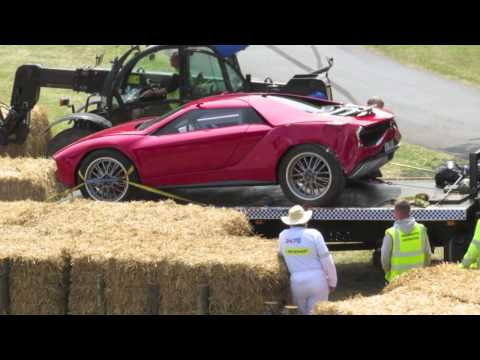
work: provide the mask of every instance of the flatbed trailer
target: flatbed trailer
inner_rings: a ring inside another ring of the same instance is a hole
[[[313,217],[310,225],[320,230],[332,250],[375,250],[374,255],[378,263],[379,250],[386,229],[391,226],[394,220],[393,204],[397,198],[414,196],[420,193],[429,195],[430,205],[425,208],[413,207],[413,216],[427,227],[432,249],[443,246],[445,261],[455,261],[461,260],[472,238],[477,220],[480,214],[478,194],[478,161],[480,157],[480,151],[470,154],[470,191],[467,195],[453,192],[447,196],[443,190],[436,187],[434,180],[402,180],[387,182],[377,180],[352,182],[348,184],[344,192],[333,207],[313,208]],[[183,189],[176,189],[174,193],[190,200],[220,207],[234,208],[244,213],[248,217],[257,233],[269,237],[276,237],[285,226],[281,223],[280,218],[288,213],[289,208],[294,205],[287,200],[278,186],[267,186],[265,187],[239,187]]]

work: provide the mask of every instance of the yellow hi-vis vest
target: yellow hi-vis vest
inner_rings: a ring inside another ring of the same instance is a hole
[[[477,223],[474,236],[464,257],[461,264],[461,267],[471,269],[480,269],[480,219]]]
[[[178,88],[175,90],[167,94],[167,100],[180,100],[180,88]],[[180,103],[175,103],[171,102],[173,103],[169,103],[170,108],[173,110],[180,106]],[[179,71],[175,71],[173,75],[179,75]]]
[[[401,274],[415,268],[424,267],[426,258],[425,253],[426,230],[424,226],[420,224],[416,224],[416,225],[410,234],[406,234],[397,226],[388,229],[386,232],[393,240],[392,248],[391,265],[390,271],[386,273],[385,279],[390,282]]]

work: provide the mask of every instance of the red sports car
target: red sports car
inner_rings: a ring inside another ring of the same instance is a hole
[[[58,167],[57,178],[68,187],[73,187],[85,180],[86,185],[82,190],[85,197],[101,201],[121,201],[131,199],[135,189],[127,183],[128,171],[133,164],[134,170],[129,179],[156,188],[228,186],[251,186],[280,184],[286,197],[295,203],[319,206],[328,204],[342,192],[347,179],[357,179],[371,176],[390,160],[398,147],[400,135],[392,113],[376,108],[342,104],[300,96],[277,94],[227,94],[191,102],[161,117],[145,118],[94,134],[58,152],[54,157]]]

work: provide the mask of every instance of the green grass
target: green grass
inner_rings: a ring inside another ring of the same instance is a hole
[[[413,177],[433,177],[432,171],[434,171],[448,160],[454,160],[461,164],[466,164],[465,160],[456,157],[449,154],[432,150],[420,146],[402,143],[400,148],[396,153],[393,161],[382,169],[383,176],[386,178]],[[427,170],[429,171],[418,170],[414,169],[401,167],[393,164],[399,164],[411,166]]]
[[[0,47],[0,100],[9,104],[11,98],[12,90],[16,69],[20,66],[26,64],[38,64],[47,67],[55,67],[74,68],[94,65],[96,55],[105,52],[105,56],[102,68],[110,68],[110,62],[117,56],[122,54],[129,46],[123,45],[23,45],[4,45]],[[69,96],[74,104],[79,105],[83,104],[86,98],[85,94],[66,90],[52,89],[47,89],[43,88],[41,92],[39,103],[48,107],[50,121],[69,113],[71,109],[58,107],[58,102],[61,96]]]
[[[475,84],[480,84],[480,45],[375,45],[370,47],[400,62],[420,67],[445,76]]]

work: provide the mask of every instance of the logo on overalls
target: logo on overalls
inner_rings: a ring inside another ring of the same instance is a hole
[[[310,254],[310,249],[308,248],[287,248],[286,251],[286,255],[297,256],[305,256]]]

